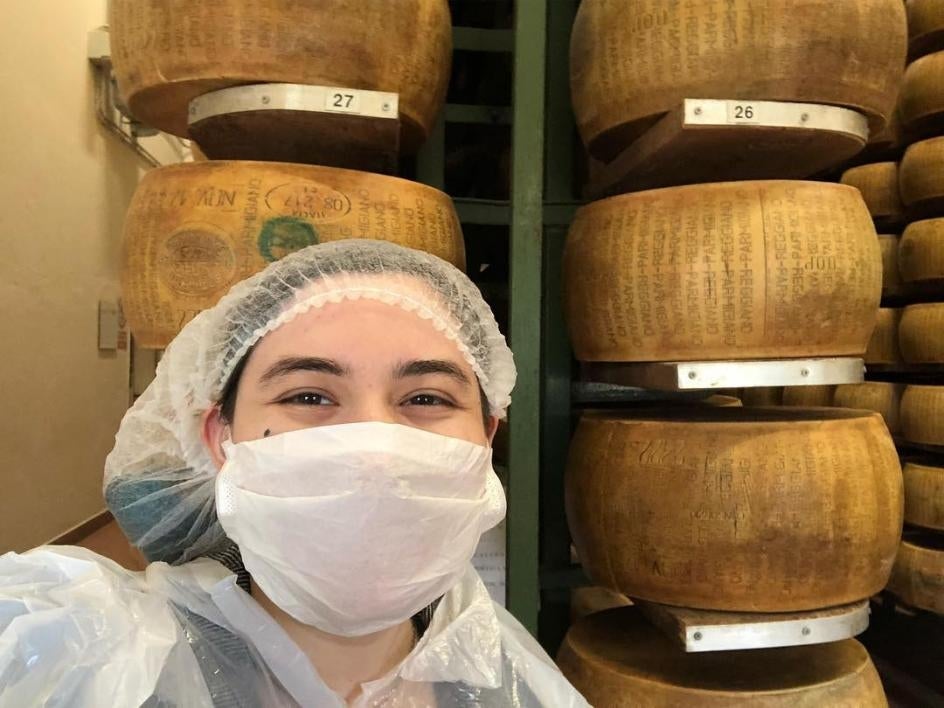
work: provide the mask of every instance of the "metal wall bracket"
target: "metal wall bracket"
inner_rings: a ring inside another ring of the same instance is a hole
[[[726,651],[807,645],[838,641],[856,636],[867,629],[870,610],[868,600],[838,607],[806,612],[764,614],[706,611],[681,608],[634,600],[654,625],[688,652]]]
[[[87,40],[87,56],[93,71],[96,116],[100,124],[152,166],[157,167],[165,164],[142,145],[138,140],[158,135],[159,131],[141,123],[134,118],[120,97],[110,55],[110,35],[107,27],[101,27],[89,32]],[[179,143],[179,151],[182,158],[187,145],[176,138],[171,138]]]
[[[700,390],[781,386],[825,385],[859,383],[863,381],[865,369],[863,361],[858,358],[814,358],[806,359],[639,363],[582,363],[582,378],[586,381],[669,391]]]

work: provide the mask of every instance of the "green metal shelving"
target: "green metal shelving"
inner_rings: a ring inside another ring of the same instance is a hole
[[[417,179],[440,188],[444,186],[445,126],[450,123],[511,124],[511,196],[509,200],[454,199],[461,223],[509,227],[509,254],[510,342],[519,372],[509,419],[508,532],[508,608],[531,632],[553,642],[566,618],[566,588],[580,582],[580,575],[569,568],[569,539],[563,507],[563,463],[570,434],[571,357],[560,313],[560,258],[567,229],[577,205],[573,192],[574,132],[568,92],[568,42],[577,0],[517,0],[513,30],[455,27],[453,33],[455,50],[512,53],[513,77],[511,107],[447,104],[444,114],[417,160]]]

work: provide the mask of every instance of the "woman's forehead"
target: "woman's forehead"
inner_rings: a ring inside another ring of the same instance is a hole
[[[453,361],[471,374],[472,369],[456,343],[430,320],[400,306],[372,299],[361,299],[327,303],[303,312],[263,337],[257,345],[254,359],[260,368],[275,359],[286,356],[311,356],[327,358],[343,363],[352,368],[362,368],[365,363],[372,365],[391,364],[420,359],[436,359]]]

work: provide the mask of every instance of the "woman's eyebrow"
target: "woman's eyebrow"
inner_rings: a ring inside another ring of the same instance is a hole
[[[308,371],[319,372],[337,376],[345,376],[349,374],[349,369],[333,360],[317,357],[285,357],[277,361],[264,372],[259,380],[259,384],[267,384],[277,378],[299,371]]]
[[[405,361],[398,365],[394,372],[394,377],[398,379],[431,374],[443,374],[466,386],[473,384],[458,364],[447,360],[429,359]]]

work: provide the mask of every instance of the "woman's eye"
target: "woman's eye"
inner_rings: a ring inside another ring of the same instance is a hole
[[[411,405],[424,406],[452,406],[453,404],[443,397],[432,394],[418,394],[408,399],[408,403]]]
[[[323,394],[312,392],[305,392],[293,395],[283,400],[283,403],[307,406],[319,406],[334,405],[333,401]]]

